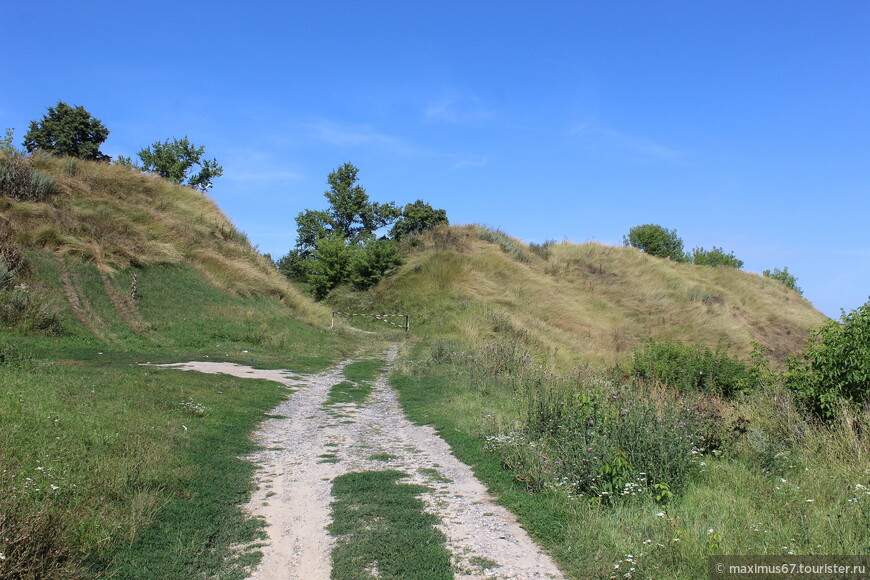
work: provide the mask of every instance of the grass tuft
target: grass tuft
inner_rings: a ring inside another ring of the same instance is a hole
[[[425,512],[423,503],[417,496],[427,490],[424,486],[398,483],[407,475],[397,470],[382,471],[352,472],[336,478],[333,483],[332,493],[335,500],[332,505],[333,522],[329,526],[329,532],[337,538],[332,557],[332,578],[390,578],[414,580],[433,580],[453,578],[449,552],[445,549],[446,538],[435,527],[439,518]]]

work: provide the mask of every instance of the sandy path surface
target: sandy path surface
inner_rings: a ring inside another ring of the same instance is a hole
[[[410,475],[402,482],[423,484],[432,490],[421,495],[427,510],[441,518],[439,528],[447,538],[457,578],[495,578],[514,579],[563,578],[551,559],[535,545],[510,512],[495,503],[468,467],[453,456],[448,446],[431,427],[414,425],[406,419],[399,406],[395,392],[382,377],[375,384],[371,396],[362,404],[325,405],[331,386],[344,380],[342,368],[349,360],[321,374],[301,376],[285,371],[256,370],[233,364],[195,362],[160,366],[276,381],[296,389],[292,396],[271,413],[281,418],[266,419],[254,438],[264,449],[251,458],[258,464],[257,488],[248,507],[252,514],[267,521],[268,545],[263,548],[264,558],[251,577],[259,580],[286,579],[314,580],[330,578],[330,553],[334,542],[325,529],[330,522],[331,482],[336,477],[352,471],[397,469]],[[371,455],[388,454],[395,458],[388,461],[372,460]],[[389,363],[395,358],[395,350],[388,354]]]

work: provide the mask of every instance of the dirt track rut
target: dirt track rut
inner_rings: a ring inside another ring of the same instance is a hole
[[[363,404],[324,405],[332,385],[345,380],[341,372],[347,361],[323,373],[301,376],[285,371],[256,370],[234,364],[194,362],[163,366],[174,368],[277,381],[296,390],[291,397],[272,412],[276,418],[267,419],[254,436],[263,449],[251,458],[258,465],[257,488],[248,507],[251,513],[267,521],[268,545],[263,548],[263,559],[250,577],[260,580],[285,579],[326,579],[330,577],[330,553],[334,542],[325,529],[330,520],[331,483],[334,478],[352,471],[396,469],[409,474],[405,482],[422,484],[432,490],[421,496],[429,512],[438,516],[452,556],[456,578],[544,579],[562,577],[552,560],[536,546],[511,513],[494,502],[468,466],[455,459],[448,446],[431,427],[414,425],[406,419],[399,406],[396,394],[383,377],[376,381],[372,394]],[[387,461],[369,459],[381,453],[395,457]],[[390,364],[395,357],[395,350],[387,354]],[[484,569],[480,562],[496,563]]]

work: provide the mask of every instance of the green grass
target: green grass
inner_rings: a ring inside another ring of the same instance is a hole
[[[335,500],[332,505],[333,522],[329,525],[329,532],[337,538],[332,557],[332,578],[339,579],[372,577],[417,580],[453,579],[449,554],[445,547],[445,538],[434,526],[438,521],[436,516],[425,513],[423,503],[417,496],[426,490],[424,486],[398,483],[407,475],[397,470],[348,473],[337,478],[333,482],[332,493]]]
[[[329,406],[341,403],[349,403],[362,404],[372,391],[372,387],[368,384],[360,384],[348,381],[343,381],[332,385],[326,401],[323,405]]]
[[[371,383],[375,381],[385,365],[385,361],[378,359],[366,359],[347,364],[343,370],[343,374],[348,380],[358,383]]]
[[[388,462],[397,459],[397,456],[387,453],[377,453],[369,456],[367,460]]]
[[[418,468],[417,472],[426,477],[429,481],[441,483],[448,483],[452,482],[452,480],[441,475],[441,473],[435,468]]]
[[[1,328],[0,335],[0,461],[7,472],[0,478],[1,536],[26,538],[16,546],[0,540],[0,578],[15,565],[38,567],[33,576],[61,578],[112,574],[119,578],[243,577],[242,567],[255,561],[258,555],[231,548],[255,541],[261,524],[246,517],[240,508],[251,490],[252,465],[238,458],[253,451],[248,435],[291,390],[274,383],[142,367],[139,363],[202,360],[237,362],[263,368],[289,368],[296,372],[318,372],[357,347],[350,340],[301,324],[279,300],[262,294],[226,292],[188,264],[156,265],[138,268],[138,299],[133,315],[113,303],[108,283],[117,295],[128,290],[132,270],[122,270],[103,278],[94,265],[68,255],[61,261],[45,253],[27,252],[27,282],[34,296],[58,313],[64,332],[54,337]],[[61,263],[89,326],[99,334],[98,339],[81,325],[61,283]]]
[[[420,363],[400,363],[390,382],[399,390],[400,403],[413,421],[433,425],[460,460],[468,464],[502,504],[516,514],[526,530],[550,552],[569,578],[609,577],[617,569],[621,575],[632,570],[633,577],[690,578],[704,576],[708,554],[870,554],[870,476],[866,438],[862,434],[867,417],[854,428],[845,423],[830,429],[806,423],[784,390],[775,386],[744,396],[719,410],[748,420],[748,431],[718,456],[706,455],[698,462],[695,473],[665,506],[648,493],[606,504],[593,497],[568,495],[564,489],[549,485],[528,487],[527,470],[506,470],[503,455],[493,449],[486,437],[522,431],[527,394],[538,387],[505,377],[486,377],[460,363],[432,363],[424,346],[415,351]],[[535,447],[527,458],[546,468],[548,459],[541,459],[541,448]]]
[[[332,453],[326,453],[318,456],[318,463],[338,463],[339,459],[336,454]]]
[[[283,387],[274,383],[156,369],[123,363],[75,365],[26,361],[19,364],[0,366],[0,419],[5,428],[0,433],[0,452],[3,466],[14,466],[14,476],[3,481],[0,496],[4,509],[19,508],[23,517],[7,524],[14,530],[38,527],[37,506],[47,504],[64,516],[56,525],[54,540],[59,546],[70,546],[71,567],[93,574],[109,572],[120,578],[189,578],[199,576],[243,577],[241,567],[256,560],[256,555],[233,553],[231,545],[255,540],[262,524],[245,516],[240,506],[251,492],[253,464],[238,458],[255,450],[247,436],[266,413],[288,395]],[[7,559],[0,562],[0,577],[14,555],[0,546]]]

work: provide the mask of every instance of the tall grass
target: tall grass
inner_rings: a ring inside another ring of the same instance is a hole
[[[460,458],[475,465],[475,471],[555,557],[571,578],[684,578],[704,576],[708,554],[863,554],[870,551],[870,470],[868,465],[870,414],[844,417],[836,426],[823,426],[808,419],[774,375],[729,399],[703,392],[684,392],[607,372],[549,373],[535,359],[520,373],[487,374],[473,369],[477,347],[463,349],[460,343],[443,340],[419,346],[414,361],[401,364],[393,382],[400,391],[400,400],[414,420],[434,424]]]
[[[333,296],[337,309],[353,304],[370,311],[411,313],[414,334],[429,337],[445,336],[476,344],[506,335],[523,336],[539,351],[549,353],[547,364],[568,367],[629,362],[633,351],[651,339],[665,342],[674,339],[715,350],[720,345],[732,345],[733,356],[748,356],[755,341],[771,352],[777,366],[805,345],[808,329],[821,323],[825,317],[799,296],[784,295],[782,288],[752,273],[665,262],[628,248],[597,244],[547,243],[545,249],[535,250],[506,235],[478,226],[454,226],[416,236],[403,267],[365,294]]]
[[[245,235],[237,229],[209,198],[194,191],[122,166],[77,160],[72,168],[68,159],[42,155],[20,161],[31,166],[35,184],[44,189],[51,180],[57,195],[20,197],[0,196],[0,217],[20,247],[26,250],[45,250],[78,257],[95,265],[99,270],[109,273],[150,266],[187,263],[200,271],[214,284],[225,290],[242,294],[266,294],[281,300],[308,322],[325,325],[328,320],[328,311],[302,295],[262,256],[253,248]]]

